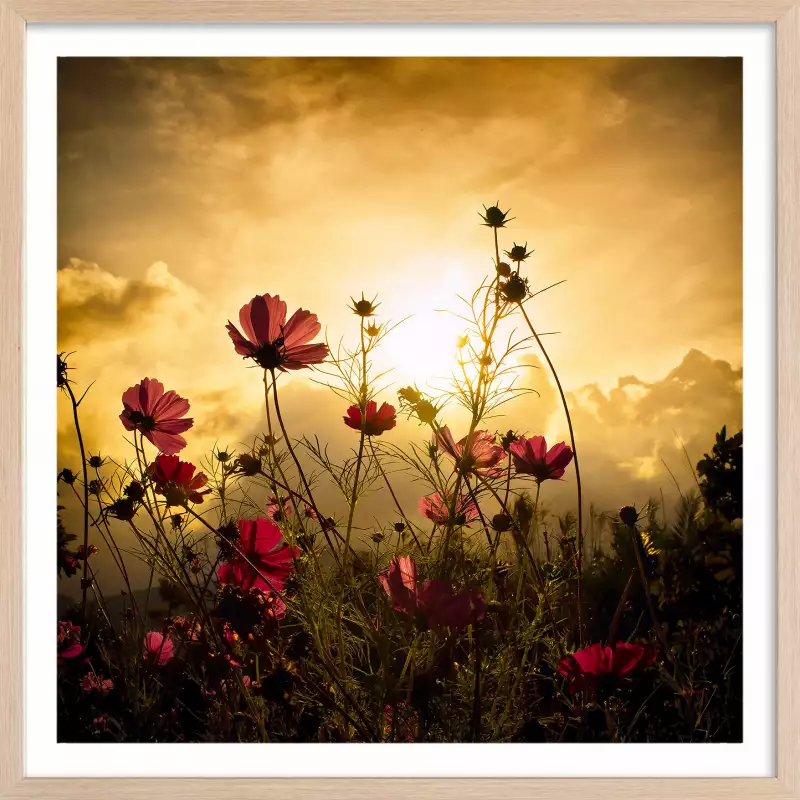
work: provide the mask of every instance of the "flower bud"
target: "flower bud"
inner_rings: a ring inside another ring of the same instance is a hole
[[[426,400],[421,400],[417,405],[416,410],[418,417],[423,424],[432,424],[436,417],[437,413],[437,409],[433,404]]]
[[[515,243],[510,251],[505,251],[505,254],[512,260],[518,263],[522,262],[531,255],[533,251],[527,251],[527,243],[524,245],[518,245]]]
[[[619,514],[620,521],[625,525],[631,527],[635,525],[638,520],[638,514],[633,506],[626,506],[620,509]]]
[[[483,224],[489,227],[498,228],[504,227],[507,221],[507,214],[509,213],[510,209],[504,212],[500,209],[498,205],[488,207],[484,206],[484,214],[479,214],[484,221]]]
[[[500,292],[506,301],[514,303],[520,303],[526,298],[528,291],[528,285],[527,280],[522,278],[518,273],[512,273],[509,277],[500,287]]]
[[[262,470],[261,460],[249,454],[242,454],[237,459],[237,467],[245,476],[254,476],[260,474]]]
[[[503,513],[499,513],[494,515],[491,522],[493,529],[498,532],[505,532],[511,529],[512,523],[511,517],[507,514]]]
[[[398,391],[398,395],[401,400],[411,404],[418,404],[422,398],[421,393],[416,388],[409,386]]]
[[[509,264],[505,262],[499,262],[496,266],[496,270],[498,275],[502,277],[506,277],[510,276],[512,270]]]
[[[124,491],[125,497],[134,502],[139,502],[143,500],[145,496],[144,486],[138,481],[132,481],[129,485],[125,487]]]
[[[517,438],[515,431],[509,430],[502,436],[501,443],[504,450],[508,451],[510,446]]]
[[[363,318],[373,317],[379,304],[374,303],[377,297],[370,301],[365,299],[363,292],[362,293],[362,298],[358,300],[351,298],[353,305],[350,307],[353,313]]]

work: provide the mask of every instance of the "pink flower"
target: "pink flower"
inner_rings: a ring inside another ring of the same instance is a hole
[[[266,509],[269,516],[274,522],[281,522],[287,520],[292,514],[292,507],[290,497],[282,498],[280,502],[275,495],[268,497]]]
[[[168,454],[177,453],[186,446],[186,441],[180,434],[192,427],[193,419],[183,418],[190,408],[189,402],[172,390],[165,393],[163,384],[154,379],[144,378],[140,383],[128,389],[122,396],[123,408],[120,418],[125,428],[130,431],[137,430],[162,452]]]
[[[364,427],[364,433],[368,436],[379,436],[384,432],[393,429],[396,425],[396,410],[392,405],[383,402],[379,410],[375,401],[367,401]],[[343,418],[346,425],[358,431],[362,430],[362,411],[358,405],[351,405],[347,411],[347,415]]]
[[[529,438],[521,435],[517,440],[511,443],[509,447],[517,474],[523,474],[532,475],[538,483],[550,479],[559,479],[564,475],[566,468],[573,459],[573,450],[563,442],[556,444],[548,452],[545,438],[541,436],[536,436]]]
[[[238,525],[240,536],[238,547],[247,560],[237,553],[230,561],[219,566],[217,576],[220,583],[236,586],[244,590],[257,589],[264,592],[279,592],[283,587],[283,580],[294,570],[293,559],[300,551],[285,544],[280,546],[281,532],[271,521],[263,518],[254,520],[239,520]]]
[[[304,516],[309,519],[317,521],[318,519],[318,515],[310,505],[304,503]]]
[[[427,518],[440,525],[447,524],[449,520],[450,497],[442,497],[438,492],[430,496],[423,497],[419,504],[419,511]],[[479,511],[475,503],[470,497],[462,495],[456,505],[454,524],[459,525],[467,525],[479,517]]]
[[[498,472],[494,469],[505,457],[505,451],[495,443],[495,437],[487,431],[474,431],[470,437],[464,437],[456,443],[448,427],[444,426],[437,433],[434,440],[438,447],[455,460],[457,464],[463,463],[466,470],[487,470],[492,474]]]
[[[147,660],[163,665],[173,658],[174,654],[174,646],[172,640],[159,632],[152,631],[147,633],[144,639],[143,650],[143,657]]]
[[[599,644],[592,644],[570,655],[559,663],[558,670],[561,674],[569,678],[568,686],[570,693],[596,688],[598,681],[609,676],[617,678],[624,676],[638,667],[643,667],[653,663],[657,654],[652,647],[635,644],[616,643],[613,649]]]
[[[188,501],[195,503],[202,503],[205,495],[211,491],[198,491],[207,484],[208,478],[201,472],[194,476],[195,466],[191,463],[180,461],[177,456],[160,454],[148,468],[148,474],[155,484],[155,491],[165,497],[168,505],[183,505]]]
[[[81,689],[86,693],[97,692],[103,695],[107,695],[113,687],[113,681],[110,679],[105,679],[93,672],[89,672],[81,678],[80,683]]]
[[[254,298],[240,310],[239,319],[244,335],[229,321],[226,327],[237,353],[246,358],[251,358],[264,369],[285,371],[305,368],[312,364],[321,363],[329,355],[328,347],[323,343],[307,344],[321,329],[316,315],[300,308],[286,321],[287,305],[279,297],[266,294]]]
[[[377,578],[390,598],[396,611],[415,618],[418,623],[431,628],[449,627],[456,628],[476,623],[485,617],[485,604],[482,594],[479,590],[469,590],[456,594],[451,583],[444,580],[426,580],[419,587],[416,564],[410,556],[394,557],[387,571]]]

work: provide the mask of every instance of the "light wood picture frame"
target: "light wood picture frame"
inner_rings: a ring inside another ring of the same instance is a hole
[[[56,797],[61,798],[216,797],[223,793],[242,799],[268,796],[345,798],[372,797],[557,797],[577,793],[583,798],[762,798],[800,797],[800,682],[795,669],[800,659],[800,498],[797,483],[800,478],[800,325],[800,2],[785,0],[499,0],[495,3],[447,0],[436,4],[412,0],[131,0],[1,0],[0,5],[0,798]],[[777,471],[777,685],[776,776],[769,778],[737,779],[225,779],[28,779],[24,771],[23,576],[22,396],[24,383],[22,366],[23,318],[22,312],[24,55],[27,24],[77,22],[151,23],[172,22],[450,22],[768,23],[775,26],[777,65]]]

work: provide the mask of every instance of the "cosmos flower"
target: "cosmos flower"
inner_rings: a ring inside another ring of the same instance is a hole
[[[58,651],[57,660],[58,664],[62,664],[73,661],[83,655],[84,649],[80,641],[80,636],[81,628],[68,621],[59,621],[58,626]]]
[[[594,643],[570,655],[559,663],[558,671],[569,679],[568,686],[570,693],[596,688],[599,681],[610,678],[620,678],[639,667],[643,667],[653,663],[657,654],[652,647],[635,644],[616,643],[613,648]]]
[[[238,520],[239,537],[238,548],[243,555],[235,554],[230,561],[219,566],[217,576],[220,583],[238,587],[244,590],[255,589],[265,592],[278,591],[282,589],[284,579],[294,570],[293,559],[300,551],[285,544],[280,545],[281,530],[269,520],[261,518],[254,520]]]
[[[97,546],[90,544],[87,549],[82,543],[78,548],[76,552],[76,559],[83,560],[96,554],[99,552]]]
[[[251,358],[264,369],[284,371],[300,369],[323,362],[329,353],[327,345],[321,343],[307,344],[322,329],[316,315],[300,308],[286,321],[287,305],[280,297],[267,294],[254,298],[240,310],[239,319],[244,335],[229,321],[226,327],[237,353],[246,358]]]
[[[146,660],[163,665],[173,658],[174,654],[174,646],[172,640],[159,632],[152,631],[145,634],[143,645],[143,656]]]
[[[290,498],[286,497],[282,498],[280,502],[276,496],[273,495],[268,498],[266,508],[269,517],[275,522],[281,522],[287,520],[292,514],[292,507]]]
[[[485,617],[485,603],[481,592],[477,590],[466,591],[456,594],[451,583],[444,580],[426,580],[419,586],[416,564],[411,556],[402,556],[393,559],[387,571],[377,578],[392,601],[395,610],[413,618],[425,628],[433,628],[448,627],[457,628],[478,622]]]
[[[194,419],[184,418],[190,407],[190,403],[172,390],[165,393],[163,384],[156,379],[144,378],[140,383],[128,389],[122,396],[123,408],[120,419],[127,431],[137,430],[164,454],[175,454],[186,446],[186,441],[180,434],[192,427]]]
[[[385,402],[378,408],[375,401],[368,401],[366,405],[366,419],[364,425],[364,433],[368,436],[377,436],[386,431],[393,429],[396,425],[396,411],[395,407]],[[362,425],[362,413],[359,405],[351,405],[347,411],[347,415],[343,418],[346,425],[357,431],[361,431]]]
[[[532,475],[538,483],[550,479],[559,479],[564,475],[566,468],[573,459],[573,450],[563,442],[558,443],[548,450],[545,438],[541,435],[528,438],[521,436],[509,445],[509,451],[512,456],[517,474]]]
[[[427,518],[438,524],[447,524],[449,517],[450,498],[442,497],[438,492],[432,495],[423,497],[419,504],[419,511]],[[469,496],[461,495],[456,507],[454,524],[461,525],[466,525],[478,518],[479,514],[477,506]]]
[[[101,676],[93,672],[87,672],[81,679],[79,683],[81,688],[84,693],[96,692],[106,696],[113,687],[113,681],[110,679],[105,679]]]
[[[208,479],[203,472],[194,475],[195,467],[192,463],[180,461],[177,456],[160,454],[148,468],[148,473],[155,485],[155,491],[165,497],[168,505],[183,505],[188,501],[195,503],[202,503],[205,495],[211,490],[200,491],[207,483]]]
[[[474,431],[472,435],[456,442],[447,425],[438,431],[435,437],[435,441],[440,449],[453,458],[457,464],[463,464],[464,470],[491,470],[505,458],[505,453],[502,447],[495,444],[495,437],[487,431]]]

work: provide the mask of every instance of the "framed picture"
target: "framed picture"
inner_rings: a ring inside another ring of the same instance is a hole
[[[0,218],[2,353],[0,597],[0,797],[218,794],[357,797],[375,794],[551,796],[577,790],[589,797],[796,797],[800,789],[796,690],[798,546],[795,540],[795,355],[800,7],[786,3],[568,3],[427,8],[415,3],[225,3],[53,4],[34,0],[0,5]]]

